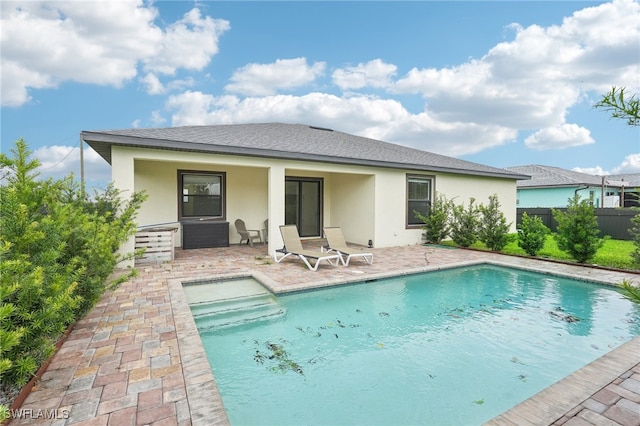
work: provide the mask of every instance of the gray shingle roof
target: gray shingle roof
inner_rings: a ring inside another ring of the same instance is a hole
[[[246,124],[110,130],[81,132],[81,137],[108,162],[111,163],[111,149],[113,145],[184,151],[252,156],[374,166],[427,171],[437,171],[515,179],[527,179],[528,177],[518,173],[403,146],[332,130],[300,124],[263,123],[261,124]]]
[[[573,171],[552,166],[536,165],[508,167],[506,169],[514,173],[520,173],[530,175],[531,179],[517,182],[518,188],[543,187],[581,186],[583,185],[598,186],[602,185],[602,177]]]
[[[628,182],[628,186],[633,187],[640,187],[640,173],[633,174],[626,174],[610,175],[605,177],[609,180],[621,181]]]

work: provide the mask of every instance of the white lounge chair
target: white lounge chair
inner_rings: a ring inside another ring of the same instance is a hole
[[[333,266],[337,266],[341,259],[340,255],[336,253],[325,253],[321,251],[305,250],[302,245],[296,225],[283,225],[279,227],[284,243],[284,249],[277,251],[274,256],[276,263],[280,263],[285,258],[291,255],[296,256],[303,261],[310,270],[316,271],[321,261],[326,261]],[[314,258],[314,265],[309,261]],[[283,253],[283,255],[279,257],[278,252]]]
[[[329,252],[334,251],[340,255],[340,259],[346,267],[349,263],[350,259],[356,257],[362,257],[368,264],[372,264],[373,258],[373,253],[367,251],[360,248],[348,246],[344,238],[342,230],[338,227],[325,227],[323,229],[328,246]]]

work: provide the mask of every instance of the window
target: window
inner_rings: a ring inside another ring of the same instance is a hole
[[[196,218],[225,218],[225,174],[221,172],[201,172],[179,171],[179,219]]]
[[[424,215],[427,214],[431,205],[431,200],[433,177],[413,175],[407,175],[407,225],[410,226],[423,225],[422,221],[415,216],[414,211],[417,211]]]

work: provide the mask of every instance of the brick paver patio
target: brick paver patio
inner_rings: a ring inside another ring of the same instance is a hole
[[[256,274],[274,293],[484,262],[489,262],[571,276],[603,283],[617,283],[626,278],[636,282],[640,281],[638,274],[609,271],[466,250],[411,246],[388,249],[373,249],[375,256],[373,265],[367,265],[356,260],[348,267],[321,266],[317,272],[308,271],[300,261],[286,260],[278,264],[268,257],[264,245],[177,251],[175,260],[167,263],[137,265],[138,276],[107,292],[89,314],[78,323],[22,406],[21,413],[29,418],[15,419],[11,425],[207,425],[228,423],[213,377],[180,287],[180,279],[193,279],[233,274]],[[574,425],[603,424],[640,426],[640,338],[636,338],[529,400],[488,423],[498,425],[555,424]],[[310,242],[314,249],[320,246],[318,242]]]

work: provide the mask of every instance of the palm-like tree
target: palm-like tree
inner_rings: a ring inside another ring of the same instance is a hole
[[[611,113],[612,118],[620,118],[626,120],[630,126],[640,126],[640,100],[633,93],[629,98],[625,92],[626,88],[617,88],[614,86],[611,91],[604,95],[600,101],[593,106],[596,108],[602,108]]]

